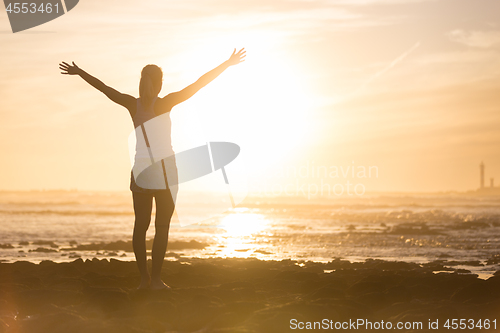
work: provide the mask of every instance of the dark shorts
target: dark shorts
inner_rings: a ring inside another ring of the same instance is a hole
[[[171,180],[176,186],[178,182],[178,174],[175,156],[174,154],[173,158],[168,158],[155,163],[146,169],[141,175],[145,175],[146,184],[150,184],[153,188],[148,189],[140,187],[136,182],[134,176],[133,171],[131,171],[130,189],[132,192],[153,194],[159,192],[170,191],[169,186],[167,182],[167,173],[169,181]],[[155,182],[161,182],[163,186],[159,188],[155,188],[158,184]],[[167,188],[163,188],[164,185]]]

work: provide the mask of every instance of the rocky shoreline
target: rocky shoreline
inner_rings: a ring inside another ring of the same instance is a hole
[[[335,330],[334,324],[358,320],[377,322],[423,322],[422,329],[402,330],[406,332],[433,332],[450,331],[443,327],[427,331],[428,322],[439,320],[441,326],[449,319],[495,320],[500,320],[500,271],[485,281],[472,274],[464,274],[459,271],[434,273],[441,267],[413,263],[370,260],[360,263],[353,263],[339,259],[326,263],[287,260],[277,261],[265,261],[254,259],[210,259],[180,258],[176,261],[165,261],[163,278],[173,289],[168,291],[136,291],[139,279],[135,262],[112,259],[77,260],[67,263],[44,261],[39,264],[22,261],[0,264],[0,332],[12,333],[17,332],[270,332],[292,332],[316,323],[330,323],[331,327],[321,330]],[[466,330],[485,332],[484,327]],[[366,326],[357,329],[367,331]]]

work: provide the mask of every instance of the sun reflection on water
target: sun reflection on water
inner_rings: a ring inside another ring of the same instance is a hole
[[[249,237],[264,230],[267,226],[267,222],[262,214],[246,213],[239,213],[235,214],[231,214],[226,216],[222,219],[220,227],[225,230],[224,236],[229,237]]]
[[[221,248],[218,255],[224,257],[235,257],[244,258],[252,256],[255,256],[254,250],[261,247],[255,244],[256,235],[265,232],[268,227],[268,222],[262,214],[248,213],[241,212],[228,215],[221,220],[220,228],[225,232],[218,236],[218,243]]]

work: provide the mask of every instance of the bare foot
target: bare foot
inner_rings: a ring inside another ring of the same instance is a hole
[[[138,290],[142,290],[149,289],[150,287],[150,279],[141,279],[141,283],[140,284],[136,289]]]
[[[169,290],[172,288],[167,285],[160,279],[156,280],[152,280],[150,285],[150,289],[153,290]]]

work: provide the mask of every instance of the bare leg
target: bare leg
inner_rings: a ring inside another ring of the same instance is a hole
[[[153,195],[148,194],[133,192],[133,201],[134,205],[135,221],[133,235],[133,247],[136,260],[141,277],[141,282],[138,289],[145,289],[150,287],[150,276],[147,268],[146,245],[146,233],[149,227],[151,218]]]
[[[170,191],[162,191],[155,195],[156,210],[155,225],[155,236],[152,251],[152,266],[151,285],[151,289],[159,289],[170,288],[161,280],[161,270],[165,255],[168,241],[168,236],[171,219],[174,209],[174,205]]]

